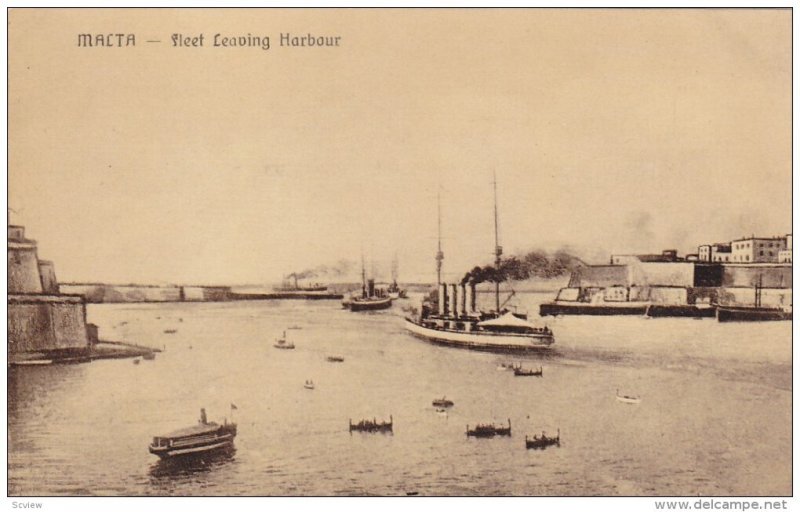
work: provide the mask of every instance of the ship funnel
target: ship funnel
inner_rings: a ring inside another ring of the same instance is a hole
[[[452,283],[449,287],[449,298],[448,296],[449,313],[453,316],[457,316],[457,285]]]
[[[367,293],[368,291],[368,297],[374,297],[375,295],[375,283],[374,279],[369,279],[367,284],[368,286]]]
[[[476,312],[476,286],[474,282],[470,281],[466,286],[466,310],[468,314],[472,314]]]
[[[447,284],[439,284],[439,305],[438,303],[439,310],[439,315],[443,316],[447,314],[447,294],[446,292],[447,288]]]

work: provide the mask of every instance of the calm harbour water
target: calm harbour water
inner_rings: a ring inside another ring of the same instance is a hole
[[[552,355],[512,357],[530,367],[544,366],[544,378],[522,378],[496,368],[510,356],[434,346],[405,333],[401,307],[418,302],[418,295],[380,313],[350,313],[336,301],[266,301],[262,302],[90,305],[87,318],[100,326],[100,337],[166,348],[154,361],[108,360],[83,364],[9,369],[9,495],[403,495],[410,492],[429,495],[791,495],[791,322],[722,325],[711,319],[646,319],[638,317],[572,317],[539,319],[553,329],[557,340]],[[230,404],[238,406],[233,418],[239,425],[235,455],[188,467],[165,465],[146,450],[152,436],[195,423],[203,406],[212,421],[231,417]],[[511,418],[512,438],[466,439],[465,425],[489,421],[504,422]],[[348,419],[387,418],[394,417],[394,435],[348,433]],[[525,450],[524,435],[561,430],[562,445],[543,450]],[[518,294],[520,304],[532,314],[551,294]],[[271,345],[285,328],[296,325],[303,329],[286,331],[296,350],[277,350]],[[430,400],[445,395],[456,404],[447,415],[436,413]],[[640,405],[626,405],[615,400],[615,390],[643,397]],[[328,354],[345,357],[344,363],[326,363]],[[305,379],[314,379],[316,390],[303,389]]]

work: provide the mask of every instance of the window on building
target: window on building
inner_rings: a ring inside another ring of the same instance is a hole
[[[764,252],[762,249],[760,252],[760,256],[764,256]]]
[[[749,255],[746,255],[745,257],[745,261],[749,261],[750,259]]]

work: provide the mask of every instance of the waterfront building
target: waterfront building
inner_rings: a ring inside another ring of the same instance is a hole
[[[792,234],[786,234],[786,249],[779,251],[778,256],[778,263],[792,263]]]
[[[729,243],[723,243],[707,244],[698,246],[698,261],[721,263],[792,263],[791,249],[793,236],[789,234],[784,237],[760,237],[752,236],[735,240]]]
[[[731,243],[715,243],[713,244],[702,245],[698,247],[698,261],[707,262],[727,263],[731,261]]]
[[[752,236],[732,241],[731,263],[762,263],[779,262],[779,252],[787,249],[787,237],[771,237],[769,238]]]
[[[732,253],[732,248],[730,243],[716,243],[711,245],[711,256],[709,261],[719,263],[727,263],[731,262]]]

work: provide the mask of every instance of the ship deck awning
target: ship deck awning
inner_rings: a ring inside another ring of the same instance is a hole
[[[199,424],[189,427],[179,429],[156,437],[163,438],[180,438],[216,432],[220,427],[216,422],[210,422],[205,424]]]
[[[535,329],[536,326],[524,320],[517,317],[510,311],[499,317],[492,319],[480,322],[476,325],[486,328],[514,328],[518,329],[522,328],[531,329]]]

